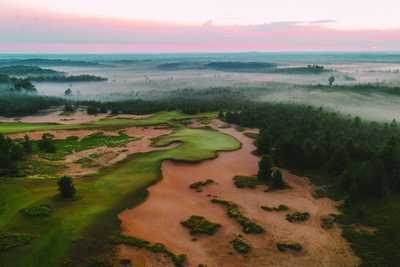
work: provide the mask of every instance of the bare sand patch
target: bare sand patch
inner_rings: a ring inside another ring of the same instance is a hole
[[[313,187],[306,177],[298,177],[284,170],[284,179],[292,189],[265,193],[263,188],[252,190],[238,189],[233,185],[232,178],[237,175],[255,175],[258,167],[258,158],[251,153],[255,148],[252,139],[232,128],[219,128],[223,123],[215,120],[211,124],[222,132],[232,135],[242,143],[241,149],[233,152],[223,152],[215,159],[192,164],[166,161],[162,165],[163,180],[149,189],[150,195],[146,201],[136,208],[126,210],[119,215],[121,222],[123,234],[135,236],[153,242],[163,243],[176,254],[185,253],[188,257],[188,267],[206,263],[208,267],[257,266],[357,266],[360,260],[353,255],[349,245],[341,236],[341,230],[336,226],[329,230],[321,229],[320,218],[329,214],[338,212],[333,201],[326,198],[316,199],[312,198]],[[211,195],[237,203],[245,215],[265,227],[266,233],[259,235],[244,235],[240,226],[227,217],[224,210],[221,206],[210,203]],[[201,215],[214,222],[222,224],[221,229],[213,236],[199,236],[195,242],[186,230],[179,223],[193,215]],[[172,266],[164,263],[157,264],[146,252],[122,245],[119,248],[119,258],[131,259],[135,266]],[[276,206],[282,204],[289,206],[290,211],[310,212],[312,218],[304,223],[294,224],[285,219],[286,212],[273,213],[262,210],[261,205]],[[237,234],[243,234],[245,238],[254,248],[249,256],[240,255],[234,251],[229,243]],[[276,242],[300,242],[304,248],[304,252],[297,254],[279,252],[276,247]],[[209,178],[218,183],[206,187],[201,193],[188,189],[191,183]],[[138,265],[134,262],[139,256],[146,261]]]
[[[88,123],[107,118],[135,119],[147,118],[152,115],[135,115],[127,114],[115,115],[105,114],[89,115],[85,110],[81,109],[68,115],[64,115],[62,108],[57,107],[59,108],[55,108],[43,111],[37,114],[29,116],[18,117],[12,118],[0,117],[0,122],[12,122],[18,121],[26,123],[45,123],[68,124],[77,124]]]
[[[170,133],[171,129],[167,128],[153,127],[131,127],[123,130],[124,133],[130,136],[140,137],[142,139],[133,141],[119,147],[111,147],[103,146],[71,154],[66,156],[63,162],[66,166],[65,174],[72,176],[79,176],[96,173],[103,167],[111,166],[125,159],[130,155],[137,153],[149,152],[154,150],[169,149],[174,146],[161,147],[163,148],[151,146],[152,140],[150,139]],[[88,158],[95,163],[95,166],[91,167],[84,166],[76,162],[83,158]],[[94,154],[100,155],[97,157],[90,157]],[[114,132],[113,133],[118,135],[118,133]]]

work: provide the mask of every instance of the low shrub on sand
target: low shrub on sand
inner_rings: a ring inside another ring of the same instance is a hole
[[[277,247],[279,251],[284,252],[290,251],[293,252],[301,252],[303,248],[302,247],[299,243],[277,243]]]
[[[154,253],[160,253],[165,255],[169,257],[172,261],[176,267],[182,267],[185,265],[186,259],[186,255],[183,254],[177,255],[172,252],[163,244],[159,243],[155,243],[153,244],[146,240],[141,239],[131,236],[119,235],[115,235],[111,237],[111,242],[115,244],[123,244],[136,247],[138,248],[142,248],[150,251]]]
[[[239,223],[242,227],[243,232],[247,234],[259,234],[265,232],[264,228],[248,218],[243,215],[240,211],[238,205],[232,202],[213,198],[210,202],[221,205],[225,207],[227,211],[227,215],[234,220]]]
[[[251,176],[236,176],[233,178],[235,186],[239,188],[247,188],[254,189],[259,185],[261,184],[257,177]]]
[[[269,212],[278,211],[278,212],[281,211],[285,211],[289,210],[289,207],[285,205],[280,205],[277,207],[271,207],[265,206],[261,206],[262,209]]]
[[[190,235],[203,234],[214,235],[222,225],[215,223],[209,221],[203,217],[202,216],[192,215],[188,220],[184,221],[181,222],[182,225],[190,230]]]
[[[308,220],[310,218],[310,214],[307,212],[294,212],[296,213],[288,214],[286,215],[286,219],[290,222],[294,223],[297,222],[302,222]]]
[[[334,226],[335,220],[335,218],[331,216],[323,216],[322,218],[321,216],[321,220],[320,223],[322,228],[325,229],[330,229]]]
[[[245,241],[241,238],[237,237],[239,238],[236,238],[230,242],[235,250],[239,253],[242,254],[248,254],[251,250],[251,246]]]
[[[204,187],[211,184],[215,183],[212,179],[208,179],[204,181],[199,181],[191,184],[189,187],[197,192],[202,192]]]

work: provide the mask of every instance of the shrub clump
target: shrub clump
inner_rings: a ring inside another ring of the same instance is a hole
[[[230,242],[232,245],[232,246],[238,253],[243,254],[247,254],[251,251],[251,247],[247,242],[240,238],[236,238]]]
[[[203,217],[202,216],[192,215],[188,220],[184,221],[181,222],[182,225],[190,230],[190,235],[203,234],[214,235],[222,225],[215,223],[209,221]]]
[[[73,184],[72,178],[67,176],[62,176],[58,181],[58,189],[60,193],[60,195],[64,198],[73,198],[76,192],[76,190]]]
[[[269,212],[278,211],[278,212],[281,211],[285,211],[289,210],[289,207],[285,205],[280,205],[277,207],[271,207],[265,206],[261,206],[261,210],[262,209]]]
[[[298,212],[294,212],[296,213],[288,214],[286,215],[286,219],[290,222],[294,223],[295,222],[302,222],[308,220],[310,218],[310,214],[307,212],[302,212],[304,213]]]
[[[260,179],[259,181],[257,177],[249,176],[236,176],[233,178],[235,186],[239,188],[247,188],[254,189],[259,185],[261,184]]]
[[[323,229],[330,229],[334,226],[335,220],[335,218],[331,216],[323,216],[325,217],[321,217],[321,219],[320,224]]]
[[[169,257],[172,261],[176,267],[182,267],[185,265],[186,259],[186,255],[183,254],[177,255],[172,252],[163,244],[159,243],[155,243],[153,244],[146,240],[141,239],[131,236],[119,235],[115,235],[111,237],[111,242],[115,244],[123,244],[136,247],[138,248],[142,248],[150,251],[154,253],[160,253],[165,255]]]
[[[284,252],[288,251],[297,252],[301,252],[303,248],[302,247],[299,243],[277,243],[277,247],[279,251]]]
[[[215,183],[212,179],[208,179],[204,181],[199,181],[191,184],[190,187],[190,189],[192,189],[196,191],[197,192],[202,192],[204,187],[211,184]]]
[[[21,212],[23,214],[30,217],[44,217],[49,216],[51,210],[50,210],[49,206],[45,205],[37,205],[39,206],[34,206],[22,209]]]
[[[264,228],[243,215],[240,211],[238,205],[232,202],[218,199],[216,199],[215,198],[211,200],[212,203],[219,204],[223,206],[227,209],[227,215],[234,220],[239,223],[242,227],[243,232],[247,234],[259,234],[265,232]]]
[[[22,246],[29,244],[32,240],[33,238],[31,235],[22,233],[4,233],[0,234],[0,251],[5,251],[11,249],[15,247]]]
[[[325,187],[318,187],[313,191],[312,196],[317,199],[321,198],[326,197],[327,193],[327,191]]]

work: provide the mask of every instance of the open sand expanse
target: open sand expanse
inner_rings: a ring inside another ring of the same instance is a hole
[[[341,230],[336,226],[328,230],[322,229],[320,225],[321,216],[337,213],[336,203],[328,199],[314,199],[311,194],[313,189],[307,178],[299,177],[284,171],[284,179],[291,188],[282,191],[264,192],[265,187],[260,186],[256,189],[237,189],[231,179],[237,175],[256,175],[258,167],[258,158],[251,153],[255,148],[251,139],[233,128],[219,128],[219,130],[236,138],[242,143],[241,149],[233,152],[223,152],[215,159],[192,164],[169,161],[164,161],[162,165],[162,180],[157,184],[149,188],[149,198],[138,207],[126,210],[119,215],[123,233],[150,241],[163,243],[176,254],[187,254],[189,267],[204,264],[208,267],[299,266],[324,266],[328,267],[355,266],[359,265],[359,259],[353,255],[348,244],[341,236]],[[236,202],[244,214],[264,227],[266,232],[259,235],[244,235],[239,225],[228,217],[224,208],[209,201],[213,197]],[[119,259],[130,259],[134,266],[153,267],[174,265],[163,256],[123,245],[119,245]],[[223,225],[214,236],[199,236],[194,239],[180,223],[192,215],[199,215]],[[254,247],[249,255],[243,256],[234,251],[230,243],[239,233]],[[303,253],[291,253],[279,252],[276,247],[276,242],[299,242],[303,247]],[[302,223],[290,223],[285,219],[286,213],[296,211],[311,213],[311,219]],[[203,193],[189,189],[190,183],[211,178],[217,183],[204,188]],[[287,205],[291,209],[287,212],[266,212],[259,206],[277,206],[281,204]],[[213,121],[213,127],[217,128],[218,121]]]

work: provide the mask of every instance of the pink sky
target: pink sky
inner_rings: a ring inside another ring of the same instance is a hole
[[[252,7],[239,12],[240,5],[234,4],[230,7],[223,8],[223,0],[209,12],[212,2],[204,0],[205,6],[188,6],[187,1],[171,0],[168,5],[132,5],[135,1],[113,0],[115,8],[109,5],[110,1],[86,1],[14,0],[0,4],[0,52],[130,52],[134,53],[151,52],[203,52],[276,51],[400,51],[400,20],[393,20],[389,12],[384,20],[380,12],[369,10],[369,3],[365,4],[365,8],[352,17],[359,19],[352,21],[346,18],[347,11],[340,14],[340,9],[331,9],[328,14],[317,9],[312,12],[304,7],[296,12],[289,11],[280,16],[273,16],[266,12],[261,16],[257,10],[262,8],[278,11],[283,6],[262,6],[268,1],[249,0],[245,2]],[[290,4],[291,0],[281,0],[282,3]],[[376,21],[375,25],[371,25],[370,21]],[[155,0],[147,0],[146,3],[151,3]],[[259,9],[251,3],[260,5]],[[309,3],[315,0],[304,0]],[[340,22],[338,17],[347,23]],[[179,16],[182,12],[187,15]],[[335,3],[340,6],[341,1]],[[89,9],[90,3],[94,7]],[[362,23],[364,19],[369,22]],[[371,18],[371,13],[376,15]]]

